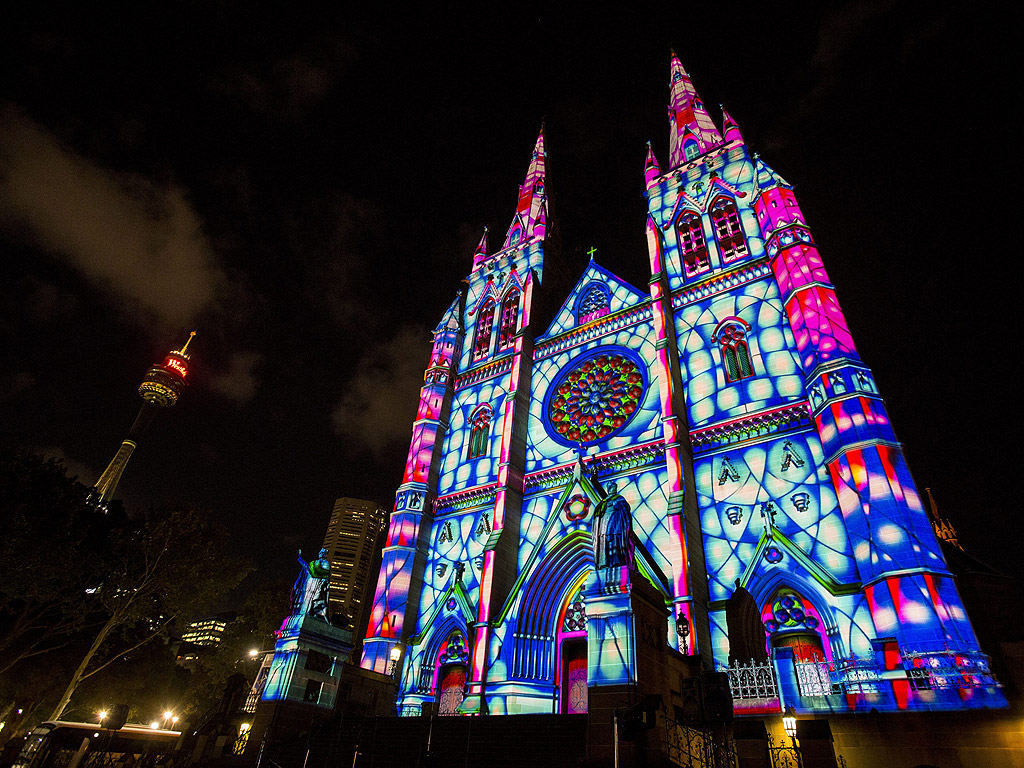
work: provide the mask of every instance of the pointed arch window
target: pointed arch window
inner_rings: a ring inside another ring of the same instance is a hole
[[[610,302],[610,291],[606,285],[594,282],[590,284],[583,292],[577,306],[577,323],[581,324],[608,314]]]
[[[676,223],[685,276],[691,277],[709,270],[710,264],[707,247],[702,228],[701,217],[697,212],[687,210],[680,215]]]
[[[568,599],[563,612],[560,630],[557,634],[559,654],[559,682],[561,705],[560,709],[563,714],[579,714],[588,712],[587,667],[587,621],[585,604],[581,584]]]
[[[730,198],[722,196],[717,199],[712,207],[711,213],[715,231],[724,262],[730,262],[748,255],[748,247],[741,227],[738,209],[734,201]]]
[[[749,326],[741,321],[735,320],[731,322],[723,323],[716,332],[712,340],[718,342],[726,375],[727,382],[733,382],[753,376],[754,372],[747,339]]]
[[[512,346],[514,342],[518,323],[520,292],[513,288],[506,295],[502,304],[498,345],[498,350],[503,350]]]
[[[694,159],[700,155],[700,151],[698,143],[692,140],[684,142],[684,155],[687,160]]]
[[[473,356],[475,361],[486,356],[490,350],[496,304],[492,298],[488,298],[480,309],[477,321]]]
[[[490,426],[493,413],[490,404],[483,404],[473,411],[470,421],[471,426],[468,459],[474,459],[483,456],[488,452],[488,446],[490,435]]]

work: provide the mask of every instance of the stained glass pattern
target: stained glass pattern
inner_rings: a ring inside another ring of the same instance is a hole
[[[549,405],[549,418],[554,431],[572,442],[589,443],[605,438],[625,425],[639,404],[644,391],[642,374],[634,361],[621,355],[610,354],[584,361],[571,369],[554,389],[554,395]]]

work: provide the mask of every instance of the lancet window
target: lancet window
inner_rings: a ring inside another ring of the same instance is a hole
[[[719,344],[727,381],[734,382],[754,375],[752,362],[746,337],[747,328],[739,322],[731,322],[720,328],[717,332],[716,337]]]
[[[483,305],[480,310],[477,322],[473,356],[474,360],[478,360],[486,356],[490,350],[493,329],[495,310],[495,303],[492,298],[488,298]]]
[[[702,227],[700,215],[693,211],[684,211],[677,220],[677,229],[685,276],[691,277],[706,271],[710,268],[710,261]]]
[[[586,289],[579,302],[577,310],[577,322],[581,324],[608,314],[609,310],[609,291],[605,285],[598,283],[591,283]]]
[[[741,227],[738,209],[735,203],[732,199],[723,196],[718,198],[712,207],[711,214],[717,238],[724,262],[729,262],[744,257],[748,254],[748,248]]]
[[[507,349],[513,345],[517,329],[519,310],[519,291],[513,288],[506,295],[502,304],[498,345],[498,350]]]
[[[471,420],[470,444],[468,455],[468,459],[474,459],[486,454],[488,449],[492,411],[490,405],[485,404],[480,406],[472,413]]]

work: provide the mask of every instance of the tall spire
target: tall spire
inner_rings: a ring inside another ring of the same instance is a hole
[[[654,153],[650,142],[648,140],[645,164],[645,177],[646,187],[649,189],[661,175],[661,171],[656,157]]]
[[[671,79],[668,112],[670,120],[670,168],[676,168],[687,160],[701,155],[722,144],[722,138],[707,111],[702,100],[697,93],[690,78],[674,51],[671,53]]]
[[[722,107],[724,140],[726,144],[736,141],[743,143],[743,138],[739,126],[727,111]]]
[[[488,228],[485,226],[480,240],[474,254],[473,263],[473,268],[474,270],[488,258]]]
[[[531,158],[524,182],[520,187],[516,214],[510,227],[502,248],[506,248],[531,238],[543,238],[546,224],[546,194],[545,189],[546,155],[544,144],[544,128],[542,124]]]

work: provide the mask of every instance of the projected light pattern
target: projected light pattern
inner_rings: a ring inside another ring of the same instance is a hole
[[[490,254],[486,230],[475,251],[465,290],[437,327],[401,486],[396,497],[361,664],[385,672],[392,647],[403,643],[398,712],[416,716],[431,701],[453,714],[575,712],[587,707],[586,685],[636,685],[638,672],[631,592],[638,580],[648,580],[670,609],[665,634],[674,648],[726,665],[730,654],[725,605],[738,583],[751,594],[764,619],[766,646],[779,663],[825,664],[814,696],[790,685],[784,699],[802,712],[1003,706],[1002,695],[982,673],[983,657],[922,505],[870,369],[860,360],[820,255],[791,186],[746,146],[739,128],[727,114],[720,133],[677,57],[671,65],[669,168],[663,173],[650,147],[645,162],[651,280],[643,293],[591,260],[544,330],[535,325],[533,299],[542,286],[547,218],[544,136],[539,136],[501,250]],[[595,575],[591,531],[595,511],[613,482],[632,511],[636,567]],[[901,666],[921,670],[949,662],[979,682],[968,695],[941,695],[897,680]],[[829,675],[848,670],[856,681],[883,670],[856,694],[834,697]]]
[[[584,361],[569,371],[555,388],[548,405],[549,421],[556,432],[573,443],[593,443],[620,429],[634,413],[643,393],[643,376],[635,362],[621,355],[610,354]]]

